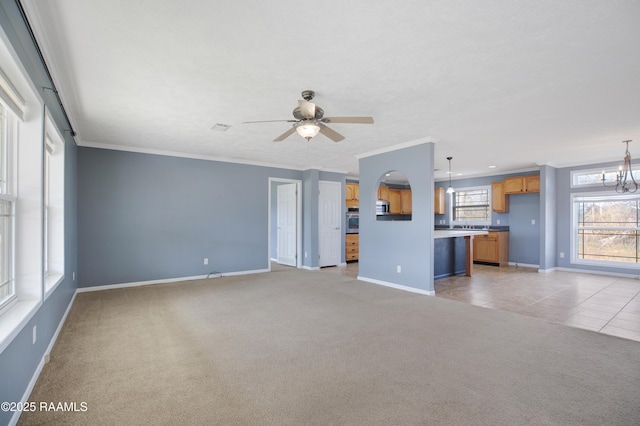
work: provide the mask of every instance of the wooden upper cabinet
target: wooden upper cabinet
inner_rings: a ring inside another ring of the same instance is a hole
[[[445,187],[435,187],[434,190],[434,214],[446,214],[445,195]]]
[[[504,186],[505,194],[535,193],[540,192],[540,178],[539,173],[535,175],[519,176],[515,177],[505,178],[504,182]]]
[[[401,194],[401,190],[397,189],[389,189],[389,204],[390,214],[400,214],[402,210]]]
[[[505,194],[505,182],[492,182],[492,209],[494,212],[503,213],[508,212],[508,198]]]
[[[359,184],[353,183],[346,183],[345,187],[345,191],[346,205],[349,207],[355,207],[359,206]]]
[[[525,192],[540,192],[540,175],[539,174],[537,175],[524,176],[525,189]]]
[[[379,185],[378,190],[378,200],[389,201],[389,187],[385,185]]]
[[[401,206],[401,213],[404,214],[411,214],[412,212],[412,194],[410,189],[402,189],[404,190],[400,190]]]

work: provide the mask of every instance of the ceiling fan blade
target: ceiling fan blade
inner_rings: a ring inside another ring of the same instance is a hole
[[[295,129],[297,128],[293,127],[292,128],[288,130],[284,133],[275,139],[274,138],[273,142],[277,142],[282,141],[291,135],[297,130]]]
[[[320,132],[335,142],[337,142],[341,141],[346,138],[345,137],[319,122],[320,126]]]
[[[299,120],[267,120],[263,121],[254,121],[242,122],[242,124],[262,123],[273,122],[296,122]]]
[[[302,116],[308,118],[315,118],[315,112],[316,106],[314,103],[304,100],[298,100],[299,105]]]
[[[364,124],[373,124],[374,122],[373,117],[326,117],[322,119],[322,122],[329,123],[343,123]]]

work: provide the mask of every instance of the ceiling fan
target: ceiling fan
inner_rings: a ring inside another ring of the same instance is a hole
[[[276,138],[274,142],[282,141],[291,135],[296,132],[301,136],[308,140],[321,133],[335,142],[343,140],[344,136],[326,126],[326,123],[339,123],[372,124],[374,122],[372,117],[324,117],[324,110],[310,101],[315,97],[315,92],[311,90],[306,90],[301,93],[303,99],[298,100],[298,106],[293,111],[294,120],[273,120],[244,122],[243,124],[253,123],[276,122],[288,122],[293,123],[292,128]]]

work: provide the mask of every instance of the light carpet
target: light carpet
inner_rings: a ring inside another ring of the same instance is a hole
[[[269,273],[84,293],[79,293],[50,357],[30,397],[30,401],[86,403],[86,412],[38,411],[21,415],[20,424],[89,424],[350,425],[503,425],[526,424],[625,425],[640,424],[640,343],[504,312],[388,288],[321,271],[286,269]]]

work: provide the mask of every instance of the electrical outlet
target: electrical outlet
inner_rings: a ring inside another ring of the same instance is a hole
[[[532,219],[531,221],[531,225],[535,225],[536,223],[535,219]]]
[[[400,275],[401,271],[401,265],[397,265],[396,269],[397,273],[399,273]]]
[[[209,260],[208,258],[204,258],[204,265],[208,265],[209,264]]]
[[[305,250],[304,257],[307,258],[308,256],[308,254]]]
[[[72,276],[73,281],[75,281],[76,277],[76,273],[74,272],[73,271]]]
[[[560,258],[564,258],[564,252],[560,252],[559,255]]]
[[[496,222],[497,225],[500,225],[501,224],[501,220],[499,219],[497,219]]]
[[[37,340],[37,327],[35,324],[33,327],[33,344],[35,344]]]

